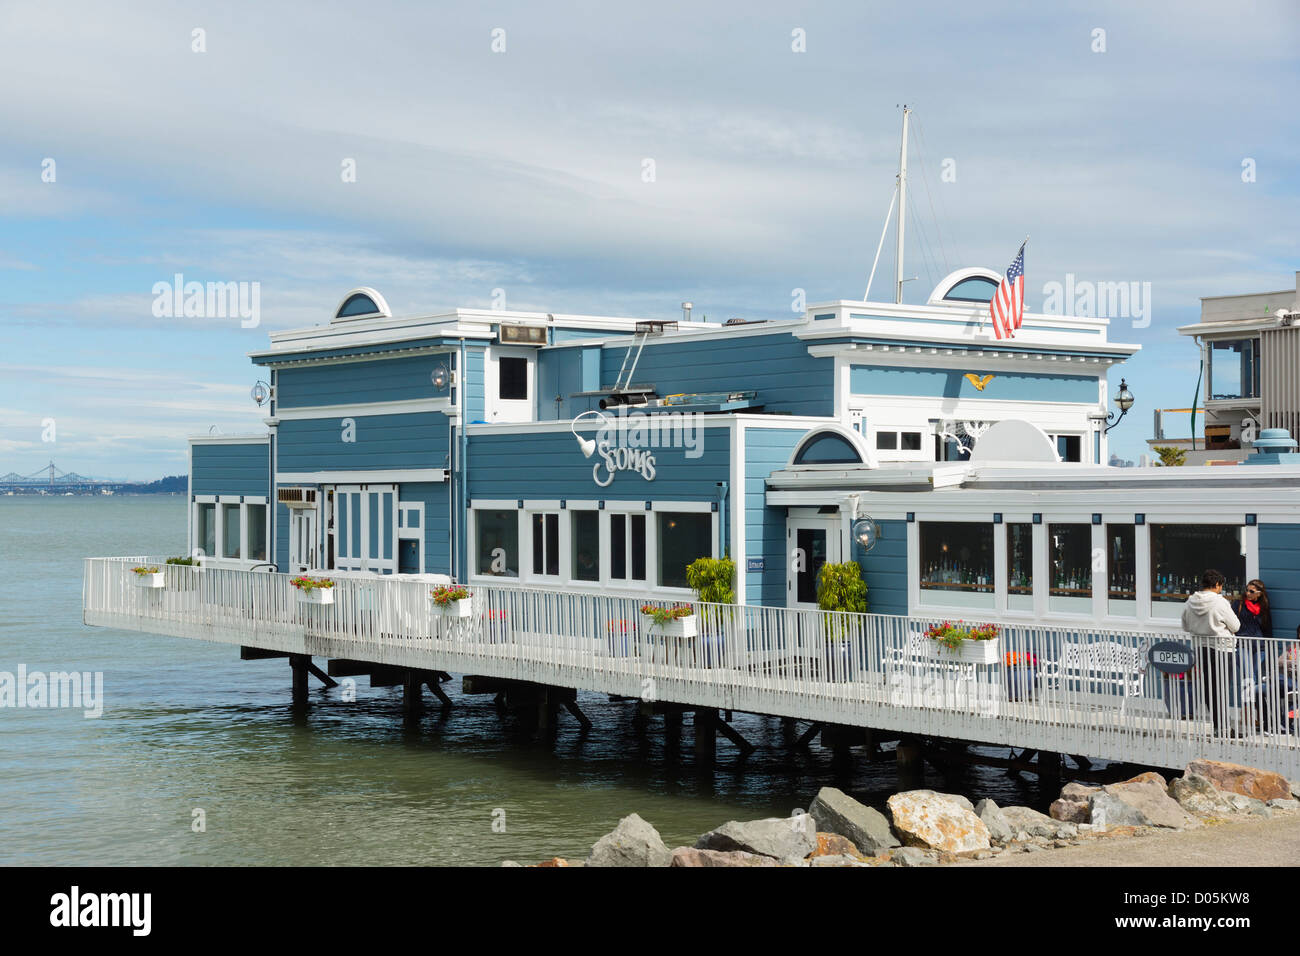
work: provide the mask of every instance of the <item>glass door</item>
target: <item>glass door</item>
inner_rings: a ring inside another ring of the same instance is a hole
[[[840,563],[843,559],[841,522],[838,515],[832,517],[801,518],[792,516],[787,523],[787,606],[794,608],[816,608],[818,575],[825,562]]]

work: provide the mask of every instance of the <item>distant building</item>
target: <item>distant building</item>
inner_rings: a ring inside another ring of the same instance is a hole
[[[1120,459],[1118,455],[1112,453],[1108,462],[1109,466],[1114,467],[1126,468],[1135,467],[1135,463],[1133,461]]]
[[[1295,287],[1278,291],[1202,298],[1201,321],[1178,329],[1180,334],[1193,337],[1201,350],[1203,374],[1199,398],[1204,410],[1202,435],[1191,438],[1164,438],[1164,414],[1189,414],[1191,409],[1168,409],[1155,411],[1154,436],[1147,445],[1187,449],[1186,465],[1203,464],[1212,461],[1238,462],[1248,455],[1255,435],[1263,428],[1284,428],[1294,433],[1300,430],[1300,272],[1296,273]]]

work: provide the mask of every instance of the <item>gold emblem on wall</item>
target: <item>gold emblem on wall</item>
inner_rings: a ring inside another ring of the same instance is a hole
[[[982,392],[991,380],[996,376],[993,373],[987,374],[982,377],[978,376],[974,373],[966,373],[965,378],[978,390]]]

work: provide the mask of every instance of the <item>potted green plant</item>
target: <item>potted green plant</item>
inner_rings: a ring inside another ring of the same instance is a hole
[[[291,585],[297,590],[299,603],[321,605],[334,604],[334,596],[333,591],[334,581],[330,579],[314,578],[304,575],[291,579]]]
[[[461,618],[468,618],[472,612],[472,602],[470,598],[470,593],[464,585],[453,584],[434,588],[430,593],[433,601],[444,617]]]
[[[945,621],[927,628],[926,635],[932,642],[931,647],[936,657],[966,663],[992,664],[998,660],[999,644],[997,626],[992,624],[973,626],[965,626],[963,622]]]
[[[817,584],[817,603],[821,610],[831,612],[867,613],[867,586],[862,578],[860,565],[854,561],[841,563],[826,563],[819,569]],[[827,679],[835,681],[849,681],[855,678],[848,622],[836,614],[825,614],[822,619],[827,640],[823,664]]]
[[[736,570],[735,562],[729,555],[721,558],[703,557],[699,558],[686,567],[687,582],[696,595],[700,603],[706,605],[701,610],[703,633],[700,643],[700,662],[707,667],[717,666],[721,663],[725,641],[725,623],[730,611],[722,607],[709,605],[726,605],[735,603],[734,585]]]
[[[165,579],[164,574],[159,566],[137,566],[132,569],[137,587],[148,589],[162,589],[165,585]]]

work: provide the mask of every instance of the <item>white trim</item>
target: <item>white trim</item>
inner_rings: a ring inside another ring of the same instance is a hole
[[[370,287],[356,287],[346,293],[338,303],[330,320],[332,322],[347,322],[379,318],[391,318],[391,311],[383,296],[376,290]],[[376,307],[376,311],[341,317],[338,313],[349,300],[355,295],[361,295],[369,298]]]
[[[409,482],[443,482],[447,480],[448,469],[392,469],[375,471],[353,470],[302,472],[287,472],[276,474],[276,484],[383,484]]]
[[[219,497],[215,495],[192,495],[192,503],[217,503]]]
[[[469,504],[470,510],[481,508],[485,510],[520,510],[519,499],[487,499],[471,498]]]
[[[187,438],[188,444],[255,444],[268,443],[270,436],[266,432],[256,434],[247,434],[191,436]]]
[[[573,430],[572,419],[555,421],[473,423],[467,426],[467,435],[538,434],[555,433],[569,433]],[[626,427],[627,419],[616,414],[608,415],[609,420],[606,424],[598,421],[586,420],[578,425],[578,431],[595,431],[607,426],[611,431],[622,430]],[[708,428],[727,428],[732,415],[724,414],[703,416],[700,426]],[[647,417],[661,413],[665,415],[674,414],[679,417],[694,414],[668,408],[652,408],[647,413]],[[783,427],[800,428],[798,420],[787,418]],[[828,418],[809,419],[818,423],[833,422]],[[646,409],[633,408],[638,412]]]
[[[438,398],[399,400],[395,401],[332,405],[282,407],[277,409],[277,420],[304,420],[351,416],[357,417],[390,414],[398,414],[441,411],[446,412],[452,407],[449,398]]]
[[[557,511],[561,510],[560,499],[529,499],[525,498],[523,501],[523,510],[528,511]]]
[[[733,422],[731,432],[729,493],[728,498],[730,529],[730,552],[736,563],[736,579],[734,584],[735,604],[746,604],[747,550],[745,517],[746,497],[745,483],[747,474],[746,459],[745,426],[739,422]]]
[[[862,467],[875,470],[879,464],[873,449],[870,448],[862,435],[838,420],[833,420],[811,429],[794,444],[791,454],[787,461],[786,468],[814,469],[835,468],[842,470],[847,467]],[[820,433],[832,433],[844,439],[861,455],[861,463],[806,463],[798,465],[794,464],[795,460],[806,445]]]

